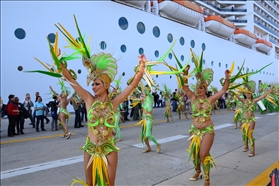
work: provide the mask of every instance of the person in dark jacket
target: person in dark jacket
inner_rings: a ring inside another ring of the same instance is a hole
[[[20,134],[24,134],[23,129],[24,129],[25,115],[27,112],[27,117],[29,117],[29,113],[25,108],[23,104],[19,102],[19,98],[17,97],[15,97],[15,103],[17,104],[19,112],[18,117],[17,115],[16,128],[17,130],[16,135]]]
[[[15,102],[15,96],[11,94],[10,94],[8,98],[9,98],[9,101],[7,105],[7,113],[9,121],[8,130],[8,137],[14,137],[15,133],[15,127],[19,112],[17,104]]]

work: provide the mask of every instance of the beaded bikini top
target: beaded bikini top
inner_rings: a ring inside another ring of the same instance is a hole
[[[254,103],[250,100],[245,100],[243,107],[245,112],[246,110],[246,112],[249,111],[253,112],[254,110]]]
[[[196,98],[193,103],[192,106],[192,114],[194,118],[194,119],[200,126],[206,121],[210,119],[210,118],[212,107],[209,100],[208,99],[204,99]]]
[[[87,124],[92,132],[93,132],[93,134],[97,135],[97,144],[99,144],[103,143],[106,139],[109,133],[112,132],[113,128],[115,128],[115,117],[116,113],[113,110],[113,105],[111,101],[107,101],[103,103],[99,101],[95,101],[92,105],[87,114],[88,121]],[[97,129],[96,128],[97,126],[101,127]]]

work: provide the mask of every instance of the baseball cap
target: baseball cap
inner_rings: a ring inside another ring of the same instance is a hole
[[[8,97],[8,99],[10,99],[16,96],[12,94],[11,93]]]

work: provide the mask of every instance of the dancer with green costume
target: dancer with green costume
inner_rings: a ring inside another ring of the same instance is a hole
[[[187,121],[188,119],[188,117],[186,111],[184,99],[185,92],[184,91],[182,88],[183,87],[180,87],[177,92],[178,100],[178,106],[177,110],[179,117],[180,120],[181,118],[181,113],[185,115]]]
[[[254,93],[256,86],[256,82],[248,79],[250,78],[246,77],[242,79],[244,80],[242,84],[243,84],[245,90],[245,99],[237,95],[237,93],[235,94],[238,100],[242,102],[243,106],[243,116],[241,120],[242,124],[241,129],[242,134],[242,138],[244,145],[243,153],[249,150],[248,141],[250,142],[251,151],[250,152],[248,156],[252,158],[255,154],[255,140],[253,137],[254,130],[256,121],[254,113],[255,107],[255,103],[256,103],[264,98],[268,96],[273,89],[273,86],[261,96],[257,98],[253,98],[252,94]]]
[[[159,90],[162,92],[163,98],[165,98],[165,111],[164,115],[167,120],[168,123],[170,121],[169,118],[171,119],[171,122],[173,122],[172,112],[171,97],[172,93],[171,95],[171,91],[166,85],[165,83],[163,86],[163,90]]]

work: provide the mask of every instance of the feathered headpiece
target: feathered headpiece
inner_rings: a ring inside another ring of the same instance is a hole
[[[82,60],[83,64],[86,68],[88,71],[87,81],[87,85],[89,85],[89,83],[97,78],[99,78],[105,83],[109,84],[114,80],[115,76],[117,73],[117,67],[116,60],[111,54],[102,52],[98,54],[91,55],[90,52],[90,39],[89,37],[88,44],[85,43],[84,38],[81,33],[76,20],[76,18],[74,15],[75,22],[79,36],[78,40],[74,38],[59,22],[58,24],[59,26],[55,25],[64,35],[70,45],[69,47],[77,51],[75,53],[81,54],[83,56]]]
[[[197,82],[196,86],[200,86],[201,85],[205,87],[205,88],[209,88],[208,87],[213,80],[213,75],[214,73],[212,69],[210,68],[203,69],[202,65],[203,63],[203,50],[201,56],[197,56],[192,50],[193,49],[190,49],[191,53],[192,60],[194,61],[195,67],[195,69],[190,73],[194,73],[197,80]]]
[[[245,88],[245,89],[252,93],[254,93],[256,88],[256,82],[252,80],[251,80],[247,82],[243,85]]]
[[[218,92],[218,91],[217,87],[215,87],[211,85],[210,87],[210,91],[214,92],[212,93]]]

